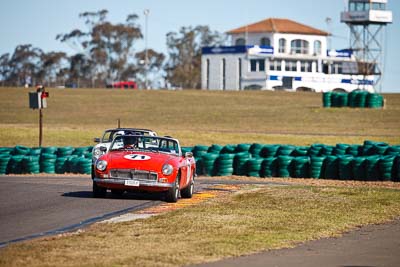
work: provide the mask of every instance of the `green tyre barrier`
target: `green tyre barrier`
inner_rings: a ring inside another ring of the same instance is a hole
[[[12,155],[8,163],[7,170],[7,174],[22,174],[22,161],[24,157],[24,155]]]
[[[291,176],[292,171],[291,169],[292,165],[293,157],[289,156],[284,156],[280,155],[282,156],[278,156],[278,176],[281,177],[286,178]]]
[[[378,156],[368,156],[366,159],[366,167],[365,165],[366,171],[366,180],[369,181],[376,181],[380,180],[379,165],[379,161],[380,157]]]
[[[353,163],[353,157],[349,155],[345,155],[347,156],[340,156],[338,157],[339,173],[339,179],[342,180],[352,180],[354,179],[353,172],[353,167],[352,169]]]
[[[214,144],[210,146],[207,151],[209,153],[215,153],[219,154],[223,148],[223,146],[216,144]]]
[[[246,163],[247,169],[247,176],[256,177],[260,177],[260,175],[261,165],[264,159],[262,158],[251,158],[253,159],[249,159]]]
[[[278,145],[264,145],[260,153],[261,157],[266,158],[272,157],[276,157],[277,156],[277,152],[280,146]]]
[[[236,147],[235,151],[236,155],[238,153],[246,152],[248,153],[250,149],[251,145],[252,144],[238,144]]]
[[[65,147],[59,147],[57,150],[57,155],[58,157],[62,157],[71,156],[73,154],[74,150],[74,148],[69,146]]]
[[[41,151],[42,154],[55,154],[57,152],[58,148],[56,147],[43,147]]]
[[[236,145],[225,145],[220,152],[222,154],[231,154],[235,153],[236,147]]]
[[[323,166],[325,158],[324,156],[311,156],[310,159],[310,177],[315,179],[324,178],[324,171]]]
[[[265,157],[262,163],[260,173],[262,178],[263,177],[277,177],[278,175],[278,162],[277,157],[267,157],[266,159]]]
[[[21,146],[18,145],[14,147],[13,154],[16,155],[25,155],[29,154],[29,153],[31,149],[29,147]]]
[[[323,106],[324,108],[328,108],[332,106],[331,102],[332,92],[326,92],[322,94],[322,98]]]
[[[217,158],[218,158],[220,154],[212,153],[206,153],[200,158],[202,158],[203,170],[203,174],[209,176],[215,176],[216,172],[216,164],[215,162]]]
[[[251,158],[251,154],[248,152],[238,152],[240,153],[236,153],[233,163],[234,173],[236,175],[243,176],[247,175],[247,167],[246,162]]]
[[[379,168],[380,176],[381,180],[386,181],[390,181],[395,180],[395,171],[393,170],[395,165],[395,161],[396,157],[395,156],[387,155],[386,156],[382,156],[379,161]]]
[[[59,157],[56,159],[55,166],[55,172],[58,174],[63,174],[67,172],[67,157]]]
[[[6,174],[7,172],[7,168],[9,161],[11,157],[9,154],[0,154],[0,174]]]
[[[338,157],[334,156],[327,156],[324,161],[324,171],[325,169],[324,178],[327,179],[339,179],[339,178]]]
[[[39,156],[32,156],[26,155],[28,156],[24,156],[21,163],[22,165],[22,173],[25,173],[36,174],[40,173],[39,160]]]
[[[296,178],[308,178],[309,176],[310,158],[307,156],[302,156],[298,157],[294,157],[292,161],[293,165],[293,177]]]
[[[253,158],[257,158],[261,156],[260,154],[263,147],[263,145],[262,144],[254,143],[250,146],[249,152],[251,153],[251,154]]]

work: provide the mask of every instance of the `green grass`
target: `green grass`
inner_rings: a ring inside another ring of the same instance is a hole
[[[366,223],[378,223],[398,217],[400,213],[400,195],[398,190],[377,188],[357,188],[292,186],[284,187],[280,186],[249,190],[209,201],[201,204],[167,213],[147,219],[115,224],[96,224],[81,232],[62,236],[52,237],[12,245],[0,250],[0,266],[173,266],[179,266],[217,260],[222,258],[257,252],[264,250],[295,246],[297,243],[324,237],[338,236],[342,232]]]
[[[189,146],[197,144],[260,143],[278,143],[300,145],[308,145],[314,143],[334,144],[339,143],[362,143],[365,139],[400,144],[400,94],[386,94],[387,107],[383,109],[322,108],[321,94],[309,93],[263,92],[259,91],[239,92],[218,92],[194,90],[174,91],[153,91],[90,89],[49,89],[48,108],[44,110],[44,146],[84,146],[93,144],[92,139],[101,135],[104,129],[116,127],[119,118],[123,127],[137,127],[153,129],[162,135],[171,135],[180,139],[182,145]],[[28,89],[18,88],[0,88],[0,146],[13,146],[17,145],[38,146],[38,111],[28,109]]]

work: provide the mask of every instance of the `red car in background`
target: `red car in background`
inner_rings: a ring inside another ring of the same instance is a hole
[[[133,81],[120,81],[116,82],[112,82],[111,84],[107,85],[108,88],[112,88],[129,89],[127,88],[133,89],[137,89],[137,84]]]
[[[176,202],[180,196],[184,198],[192,198],[194,187],[194,180],[196,172],[196,163],[192,153],[188,152],[183,155],[178,140],[168,137],[128,135],[123,135],[115,137],[107,153],[103,155],[96,161],[94,173],[92,174],[93,186],[93,197],[100,198],[106,197],[107,190],[111,190],[111,193],[115,195],[121,195],[126,191],[164,192],[168,202]]]

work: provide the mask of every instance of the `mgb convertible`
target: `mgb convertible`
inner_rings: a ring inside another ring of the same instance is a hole
[[[105,197],[108,189],[115,195],[122,195],[125,191],[164,192],[168,202],[177,202],[179,195],[183,198],[191,198],[193,194],[196,169],[196,163],[192,153],[188,152],[182,155],[181,147],[178,140],[170,137],[163,137],[136,135],[123,135],[115,137],[107,153],[99,157],[95,164],[95,169],[92,175],[93,185],[93,196],[97,198]]]

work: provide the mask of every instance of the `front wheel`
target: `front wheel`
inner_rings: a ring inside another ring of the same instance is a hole
[[[185,188],[181,190],[181,194],[182,198],[192,198],[194,190],[194,180],[192,177],[190,184]]]
[[[179,187],[180,175],[178,172],[178,174],[173,185],[167,192],[166,197],[166,201],[174,203],[178,201],[179,195]]]
[[[96,198],[104,198],[106,197],[107,189],[102,187],[98,186],[96,182],[93,181],[93,197]]]

